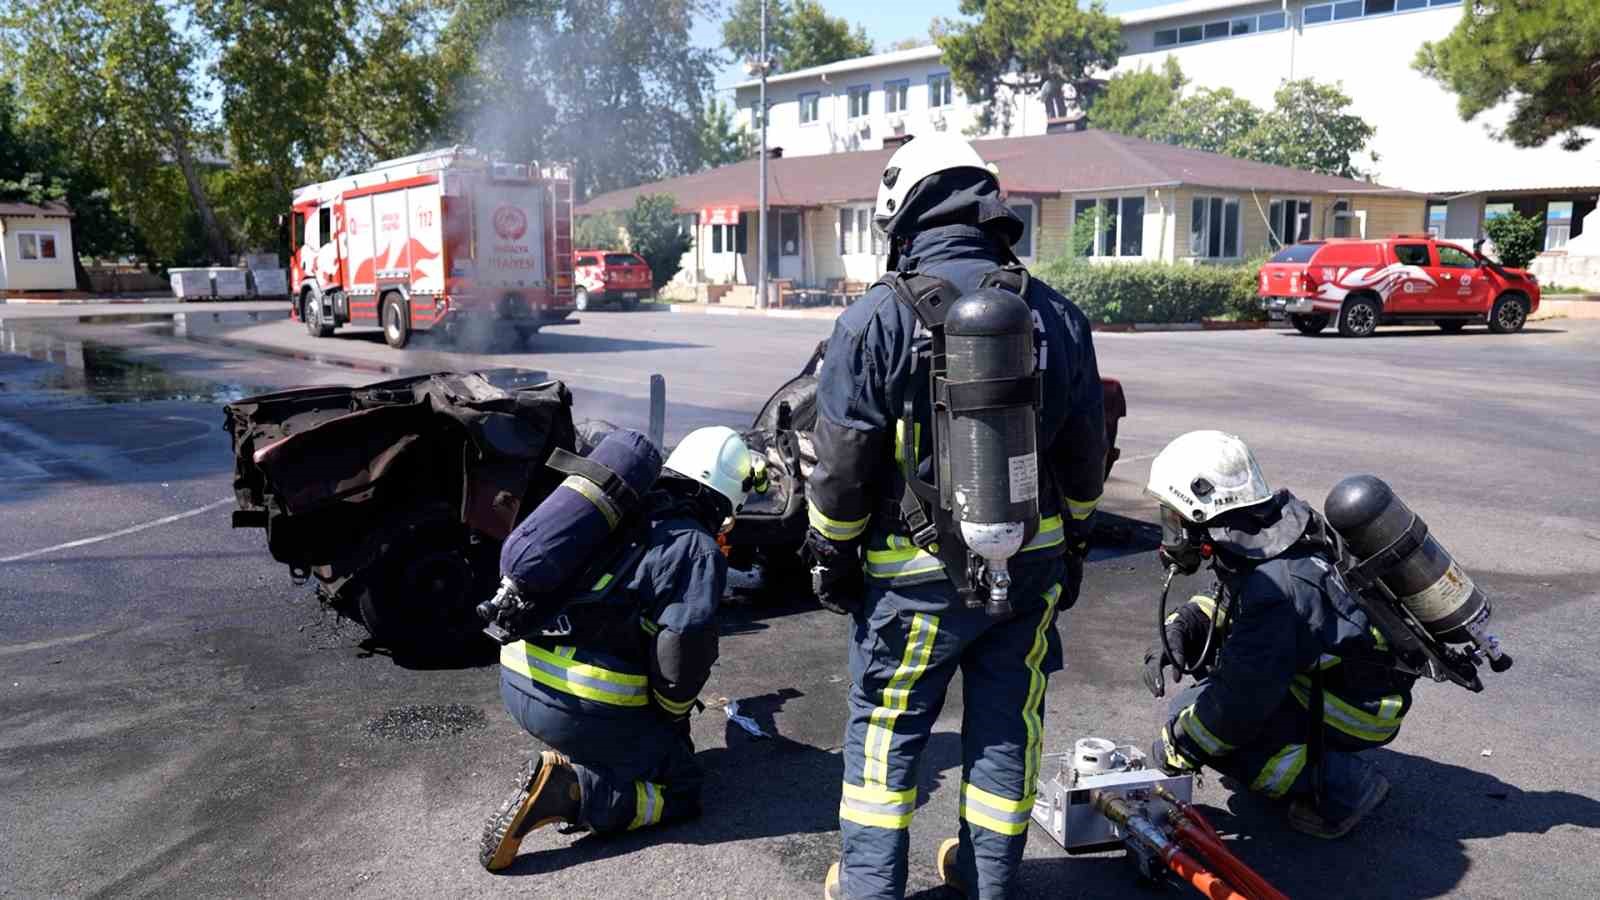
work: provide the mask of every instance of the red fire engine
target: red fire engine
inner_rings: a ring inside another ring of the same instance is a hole
[[[314,337],[326,337],[343,323],[381,325],[388,344],[403,348],[413,331],[443,328],[447,334],[476,323],[487,332],[509,327],[525,339],[546,325],[563,324],[574,309],[572,258],[572,184],[569,166],[510,163],[489,160],[471,148],[453,147],[384,162],[365,172],[300,188],[293,192],[291,281],[294,314]]]

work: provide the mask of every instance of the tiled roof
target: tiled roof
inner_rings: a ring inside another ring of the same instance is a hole
[[[0,215],[23,216],[72,217],[73,213],[65,204],[57,202],[50,202],[42,205],[38,205],[16,202],[0,202]]]

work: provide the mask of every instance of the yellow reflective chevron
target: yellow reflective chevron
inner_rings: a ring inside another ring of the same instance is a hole
[[[961,818],[971,824],[1009,836],[1021,835],[1026,831],[1034,801],[1034,795],[1030,794],[1019,800],[1013,800],[981,789],[964,781],[959,804],[959,814]]]
[[[576,649],[560,647],[553,651],[522,641],[502,646],[500,660],[505,668],[553,689],[584,699],[616,706],[644,706],[648,704],[646,676],[616,672],[597,666],[576,662],[572,657]]]
[[[916,548],[909,538],[899,535],[886,535],[882,539],[885,546],[867,549],[864,572],[870,577],[882,579],[906,579],[941,572],[944,564],[936,556]],[[1059,515],[1042,518],[1037,534],[1019,551],[1025,553],[1060,546],[1065,541],[1063,521]]]
[[[1300,774],[1304,767],[1308,757],[1306,745],[1292,744],[1284,747],[1267,761],[1254,780],[1251,786],[1252,790],[1264,793],[1271,797],[1280,798],[1286,794]]]
[[[831,518],[824,514],[814,501],[808,504],[808,523],[827,539],[841,542],[853,540],[864,533],[870,520],[870,515],[853,521],[844,521]]]
[[[1210,756],[1221,756],[1235,747],[1222,740],[1203,724],[1195,713],[1195,707],[1191,704],[1179,713],[1178,722],[1186,735],[1193,739],[1203,752]]]
[[[901,830],[910,826],[915,810],[916,792],[915,788],[897,791],[843,782],[840,810],[841,818],[864,826]]]
[[[661,787],[652,783],[639,781],[635,782],[636,798],[636,813],[627,830],[634,830],[659,823],[664,809],[664,793]]]
[[[1095,510],[1102,497],[1098,496],[1090,500],[1082,501],[1071,498],[1066,498],[1069,514],[1076,520],[1087,519]]]
[[[888,752],[892,741],[895,721],[908,707],[912,687],[928,666],[934,644],[938,634],[939,618],[917,612],[912,617],[902,660],[882,691],[882,698],[870,715],[863,745],[863,779],[866,786],[888,790]]]
[[[675,716],[686,715],[695,704],[695,698],[683,701],[675,701],[663,695],[658,691],[652,690],[651,694],[657,704],[669,713]]]
[[[1375,714],[1360,708],[1325,690],[1324,695],[1324,723],[1356,739],[1376,743],[1387,742],[1396,734],[1401,724],[1400,715],[1405,703],[1401,695],[1390,695],[1378,700],[1379,712]],[[1290,687],[1292,694],[1301,706],[1309,710],[1311,703],[1311,683],[1306,675],[1297,675]]]

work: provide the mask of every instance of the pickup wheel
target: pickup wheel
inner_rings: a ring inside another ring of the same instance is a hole
[[[574,296],[574,306],[579,311],[587,311],[589,308],[589,292],[584,288],[580,287],[576,289]]]
[[[1462,332],[1468,323],[1465,319],[1442,319],[1436,321],[1437,327],[1443,332],[1452,334]]]
[[[382,318],[384,337],[387,344],[397,349],[404,348],[409,341],[411,330],[403,299],[398,293],[386,294],[382,309]]]
[[[1506,293],[1496,300],[1488,320],[1490,331],[1499,334],[1509,334],[1519,332],[1526,323],[1529,310],[1528,299],[1519,293]]]
[[[1377,300],[1367,295],[1359,295],[1346,299],[1339,317],[1339,333],[1346,337],[1368,337],[1375,333],[1381,314],[1381,308]]]
[[[1291,314],[1289,318],[1291,325],[1303,335],[1315,335],[1323,331],[1330,322],[1330,316],[1325,314]]]

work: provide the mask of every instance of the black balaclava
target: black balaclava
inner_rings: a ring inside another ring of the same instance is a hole
[[[892,218],[888,268],[895,271],[899,267],[901,243],[926,230],[949,225],[965,225],[983,229],[994,237],[1002,256],[1015,260],[1010,248],[1023,234],[1024,224],[1002,199],[997,182],[992,174],[971,168],[963,168],[937,173],[922,180],[907,196],[901,210]]]

